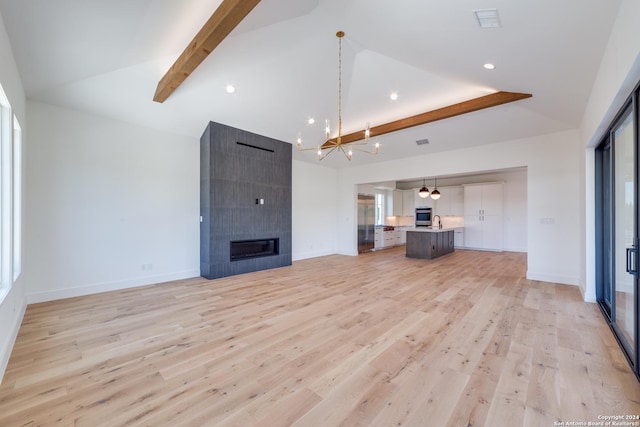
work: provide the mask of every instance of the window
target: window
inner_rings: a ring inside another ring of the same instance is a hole
[[[21,226],[22,204],[22,135],[20,126],[17,119],[13,114],[5,93],[0,84],[0,303],[11,286],[19,276],[21,271],[21,239],[22,233]]]
[[[13,208],[13,246],[12,250],[13,260],[13,281],[17,280],[21,272],[21,258],[22,226],[21,222],[22,216],[22,135],[21,128],[15,115],[13,117]]]
[[[376,192],[375,197],[375,225],[384,225],[385,221],[385,208],[386,194],[383,192]]]
[[[0,291],[4,291],[11,285],[10,275],[11,229],[10,225],[11,211],[11,189],[10,185],[11,179],[11,136],[12,132],[10,106],[4,92],[0,86]]]

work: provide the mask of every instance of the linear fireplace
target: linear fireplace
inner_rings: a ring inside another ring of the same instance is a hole
[[[272,238],[270,239],[258,239],[254,240],[232,241],[230,243],[230,260],[233,261],[269,256],[274,256],[279,255],[279,238]]]
[[[292,265],[292,144],[213,122],[209,122],[200,141],[200,275],[208,279],[214,279]]]

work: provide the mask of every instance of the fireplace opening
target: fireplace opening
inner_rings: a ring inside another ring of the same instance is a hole
[[[235,261],[254,258],[279,255],[279,238],[274,238],[270,239],[259,239],[255,240],[233,241],[230,242],[230,260]]]

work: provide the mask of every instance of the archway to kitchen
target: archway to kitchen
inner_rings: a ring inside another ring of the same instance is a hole
[[[377,182],[358,185],[358,195],[370,195],[375,213],[368,218],[359,211],[358,218],[358,234],[362,237],[363,219],[370,221],[373,217],[375,233],[371,243],[371,249],[383,249],[403,245],[406,241],[405,232],[416,227],[416,208],[426,207],[431,208],[433,224],[437,227],[440,223],[446,228],[455,228],[455,249],[465,248],[500,251],[527,252],[527,166],[466,174],[433,177],[429,176],[408,180]],[[419,197],[418,190],[425,185],[432,192],[437,188],[441,195],[438,199]],[[541,223],[552,225],[555,218],[540,218]],[[364,247],[359,236],[359,252]],[[486,210],[490,206],[491,212]]]

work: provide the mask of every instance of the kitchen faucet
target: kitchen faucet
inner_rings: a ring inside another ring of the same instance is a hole
[[[438,228],[441,229],[442,229],[442,224],[440,216],[436,214],[436,215],[433,216],[433,220],[435,220],[436,216],[438,219]]]

